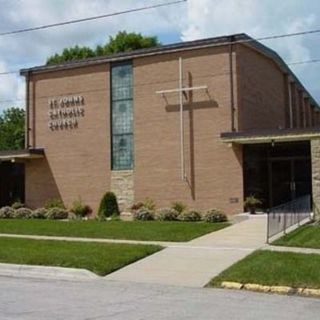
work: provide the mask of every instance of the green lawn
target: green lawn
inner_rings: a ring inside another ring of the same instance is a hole
[[[60,236],[98,238],[121,239],[132,240],[175,241],[179,242],[183,241],[187,241],[210,232],[216,231],[228,226],[228,223],[181,222],[139,221],[126,222],[122,221],[109,221],[105,222],[93,221],[67,221],[45,220],[6,220],[4,219],[0,221],[0,233],[35,235]]]
[[[145,245],[113,244],[108,244],[75,242],[43,240],[31,240],[8,238],[0,238],[0,263],[7,263],[49,266],[54,266],[86,269],[102,276],[112,272],[124,266],[140,259],[161,249],[159,246]]]
[[[256,251],[250,255],[224,271],[210,282],[207,286],[219,286],[224,281],[228,281],[244,283],[251,283],[265,285],[275,285],[296,287],[320,288],[320,255],[283,252],[261,251]]]
[[[320,248],[320,226],[318,226],[306,225],[299,228],[288,234],[273,242],[272,244],[277,245],[283,246],[298,247],[317,248]]]

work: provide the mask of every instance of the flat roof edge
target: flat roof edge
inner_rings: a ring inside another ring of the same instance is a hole
[[[0,151],[0,161],[12,160],[19,159],[28,159],[43,158],[45,154],[44,149],[40,148],[36,148],[38,149],[29,149],[9,150],[4,150]]]
[[[114,62],[120,62],[126,60],[137,58],[164,54],[212,47],[217,46],[223,46],[228,45],[233,42],[237,42],[234,44],[242,44],[247,45],[263,54],[274,61],[281,69],[285,73],[291,76],[303,90],[313,105],[320,109],[318,102],[313,97],[289,67],[279,55],[279,54],[267,46],[256,40],[245,33],[239,33],[235,34],[227,35],[217,37],[207,38],[196,40],[176,43],[131,51],[104,56],[90,58],[65,62],[51,65],[44,65],[23,69],[20,70],[20,75],[25,76],[31,73],[38,73],[59,71],[82,67]]]
[[[29,72],[42,72],[55,71],[59,70],[85,66],[86,65],[91,65],[131,59],[141,57],[153,55],[163,54],[172,52],[176,52],[188,50],[199,49],[213,46],[218,45],[228,45],[232,37],[237,41],[246,40],[250,41],[251,37],[244,33],[240,33],[238,34],[228,35],[219,37],[207,38],[196,40],[165,45],[125,52],[103,56],[84,59],[79,60],[69,61],[61,63],[49,65],[43,65],[30,68],[23,69],[19,70],[21,75],[25,75]]]

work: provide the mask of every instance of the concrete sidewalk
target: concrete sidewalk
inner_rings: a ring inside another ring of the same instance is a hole
[[[251,216],[249,219],[229,227],[201,237],[186,243],[182,246],[171,246],[159,252],[119,270],[105,277],[105,279],[112,280],[127,281],[197,287],[202,287],[209,282],[211,278],[217,275],[231,265],[265,244],[266,236],[267,216]]]

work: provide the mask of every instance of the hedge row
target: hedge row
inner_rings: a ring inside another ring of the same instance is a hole
[[[69,212],[65,209],[57,207],[49,208],[50,209],[42,208],[33,210],[23,207],[16,209],[11,207],[8,206],[0,208],[0,219],[68,219],[75,218],[75,213]]]
[[[173,208],[161,208],[157,210],[153,210],[147,207],[141,207],[138,209],[133,211],[133,216],[135,220],[146,221],[150,220],[169,221],[182,221],[193,222],[200,221],[216,223],[221,222],[225,222],[228,220],[226,215],[220,210],[216,209],[211,209],[205,212],[194,210],[186,210],[179,213],[179,211]]]

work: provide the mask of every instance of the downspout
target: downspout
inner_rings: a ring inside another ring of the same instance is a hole
[[[231,113],[231,130],[232,132],[236,131],[235,126],[235,112],[234,93],[234,87],[233,68],[233,55],[232,57],[233,51],[233,47],[234,37],[232,36],[230,37],[229,52],[229,60],[230,80],[230,93]]]
[[[293,110],[292,101],[292,97],[291,82],[289,78],[288,80],[288,86],[289,102],[289,107],[290,123],[290,128],[293,128]]]
[[[25,143],[26,149],[29,149],[30,147],[30,139],[29,135],[30,129],[30,117],[29,113],[30,105],[29,99],[30,101],[29,86],[30,72],[28,71],[26,75],[26,121],[25,136],[26,140]]]

